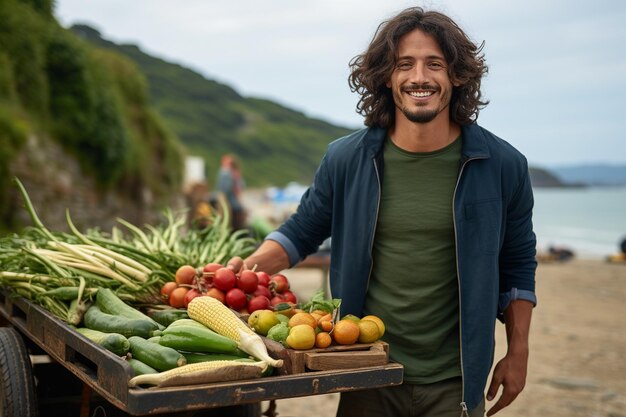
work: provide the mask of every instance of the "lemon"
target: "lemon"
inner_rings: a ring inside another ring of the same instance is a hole
[[[380,334],[379,327],[374,321],[370,320],[361,320],[358,324],[359,331],[358,342],[361,343],[372,343],[380,338]]]
[[[381,320],[378,316],[372,315],[368,315],[360,319],[363,320],[369,320],[373,321],[377,324],[379,328],[380,335],[379,337],[383,336],[385,332],[385,325],[382,319]]]
[[[264,336],[268,334],[268,332],[272,327],[280,322],[280,321],[275,312],[271,310],[256,310],[249,316],[248,320],[248,324],[258,333]]]
[[[315,329],[307,324],[300,324],[290,328],[289,335],[286,340],[287,344],[292,348],[298,350],[310,349],[314,347],[316,339]]]

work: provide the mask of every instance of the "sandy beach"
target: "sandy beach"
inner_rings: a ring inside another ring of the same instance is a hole
[[[526,388],[512,405],[496,414],[503,417],[626,417],[626,264],[611,264],[601,260],[574,260],[561,263],[540,263],[537,273],[537,293],[539,302],[533,314],[530,344],[531,354]],[[323,417],[335,415],[339,394],[277,400],[277,412],[280,417]],[[307,269],[294,269],[286,272],[296,293],[305,299],[321,286],[322,271]],[[496,360],[504,355],[506,347],[504,325],[498,325]]]

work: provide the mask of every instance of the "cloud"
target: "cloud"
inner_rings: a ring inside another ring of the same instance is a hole
[[[349,60],[366,48],[380,22],[417,2],[394,0],[323,0],[312,2],[294,2],[290,0],[209,2],[201,0],[189,0],[176,4],[163,0],[90,0],[88,5],[82,0],[57,0],[57,15],[66,26],[78,20],[95,24],[108,39],[139,44],[146,51],[193,68],[206,76],[231,85],[244,95],[265,97],[317,117],[348,126],[359,126],[363,119],[354,112],[358,98],[350,92],[347,82]],[[500,134],[528,154],[529,160],[566,162],[588,158],[626,161],[626,141],[620,141],[624,127],[621,115],[621,103],[626,95],[626,55],[622,52],[626,43],[626,1],[597,0],[590,4],[581,0],[505,2],[498,0],[448,0],[417,3],[447,13],[461,25],[475,42],[485,41],[485,52],[490,71],[484,82],[484,90],[491,103],[481,114],[480,123]]]

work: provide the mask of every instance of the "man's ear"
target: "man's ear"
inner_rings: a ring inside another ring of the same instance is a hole
[[[388,80],[385,85],[386,85],[387,88],[391,88],[391,80]]]

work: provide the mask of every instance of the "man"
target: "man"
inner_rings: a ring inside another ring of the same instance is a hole
[[[332,296],[342,299],[341,314],[378,315],[385,323],[391,358],[405,366],[403,385],[342,394],[337,416],[482,416],[484,412],[484,392],[494,353],[494,329],[497,316],[507,324],[508,352],[495,367],[487,393],[488,401],[498,397],[488,416],[510,404],[524,387],[527,369],[529,324],[534,303],[535,241],[531,220],[533,201],[526,160],[514,147],[475,124],[481,102],[480,82],[487,70],[481,51],[450,18],[440,13],[411,8],[382,24],[368,49],[351,62],[350,85],[362,95],[357,109],[364,115],[367,128],[331,143],[296,213],[276,231],[271,233],[257,251],[245,260],[245,265],[273,273],[294,265],[316,249],[323,240],[332,235],[330,275]],[[242,260],[236,257],[228,264],[236,270],[242,267]]]

